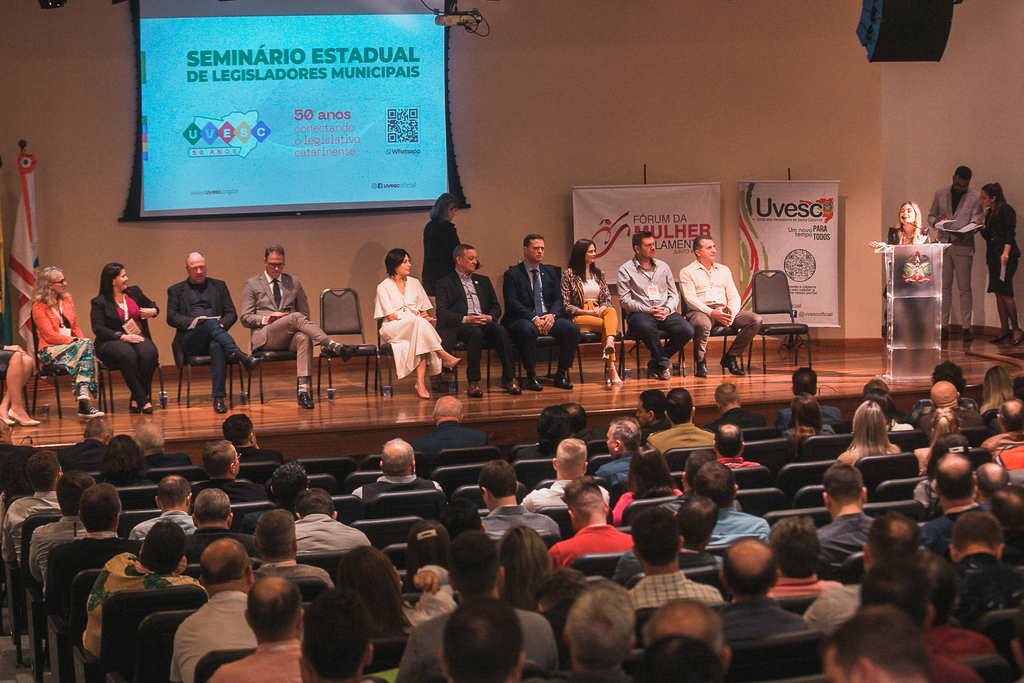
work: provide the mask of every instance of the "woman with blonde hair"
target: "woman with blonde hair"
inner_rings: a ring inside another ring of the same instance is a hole
[[[579,239],[573,246],[567,268],[562,273],[561,288],[565,313],[582,330],[596,332],[604,337],[605,378],[610,384],[618,385],[622,384],[615,367],[614,343],[618,326],[617,312],[613,306],[603,270],[596,265],[596,246],[591,239]]]
[[[888,423],[880,405],[873,401],[865,401],[856,410],[853,422],[853,438],[850,447],[838,457],[839,461],[853,466],[861,458],[867,456],[899,453],[900,449],[889,441],[887,434]]]
[[[32,317],[35,324],[38,338],[38,356],[44,363],[66,366],[73,382],[74,394],[79,403],[78,415],[81,420],[104,415],[92,405],[92,398],[97,391],[95,353],[92,340],[85,337],[78,324],[72,299],[67,293],[67,282],[61,269],[51,266],[40,270],[32,294]]]
[[[958,415],[950,408],[940,408],[935,411],[933,420],[929,447],[915,449],[914,452],[919,462],[919,475],[924,475],[929,467],[936,443],[940,437],[947,435],[960,434],[960,425]]]
[[[1013,380],[1005,366],[998,365],[989,368],[984,377],[983,386],[983,400],[980,410],[983,416],[988,410],[997,410],[1007,400],[1013,397]]]
[[[897,224],[889,229],[885,243],[874,241],[868,244],[873,249],[878,249],[886,245],[912,245],[930,243],[936,241],[921,228],[921,210],[915,202],[905,202],[900,208]]]

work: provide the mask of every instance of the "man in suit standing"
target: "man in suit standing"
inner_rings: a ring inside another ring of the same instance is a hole
[[[462,427],[463,409],[461,402],[453,396],[444,396],[436,402],[433,412],[433,419],[436,426],[434,431],[420,436],[410,441],[412,449],[424,453],[428,460],[428,465],[432,468],[434,458],[442,449],[483,446],[488,444],[487,433],[474,429]]]
[[[476,399],[484,396],[480,386],[480,360],[485,341],[496,350],[502,365],[502,387],[512,395],[521,395],[512,360],[510,339],[507,330],[496,322],[501,313],[490,278],[473,272],[479,267],[475,247],[462,243],[454,249],[455,271],[436,282],[436,300],[437,330],[441,338],[443,348],[450,353],[454,352],[457,341],[466,343],[467,355],[466,377],[468,384],[467,395]]]
[[[560,345],[558,368],[554,381],[555,387],[568,390],[573,388],[568,378],[580,339],[580,330],[576,324],[563,317],[563,303],[559,275],[555,268],[542,264],[545,248],[544,237],[538,234],[529,234],[523,239],[524,260],[506,271],[503,282],[503,292],[506,310],[501,322],[517,345],[527,375],[523,388],[533,391],[542,391],[535,369],[536,340],[539,335],[551,335]]]
[[[189,254],[186,260],[187,279],[168,288],[167,324],[177,330],[173,344],[178,345],[183,353],[190,356],[209,356],[211,360],[212,395],[215,413],[222,414],[228,412],[224,402],[227,358],[238,359],[246,370],[250,371],[259,365],[260,360],[242,352],[228,332],[237,319],[237,314],[227,287],[223,281],[206,277],[207,263],[201,253],[194,252]]]
[[[241,306],[241,321],[243,326],[251,330],[251,347],[254,352],[290,350],[297,353],[298,403],[304,409],[313,409],[314,405],[310,395],[311,371],[314,344],[321,345],[345,361],[351,358],[354,347],[342,345],[330,339],[309,317],[308,301],[299,279],[283,272],[285,264],[285,252],[283,247],[277,244],[266,247],[264,259],[265,271],[247,280],[243,290]]]

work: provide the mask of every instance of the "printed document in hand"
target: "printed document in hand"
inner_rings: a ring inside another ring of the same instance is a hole
[[[953,233],[967,233],[981,228],[982,226],[975,223],[971,222],[964,226],[959,228],[955,228],[949,227],[955,223],[952,219],[943,221],[936,222],[934,227],[940,230]]]
[[[193,320],[188,329],[190,330],[195,328],[196,325],[200,322],[210,319],[216,320],[220,320],[220,316],[199,316]]]

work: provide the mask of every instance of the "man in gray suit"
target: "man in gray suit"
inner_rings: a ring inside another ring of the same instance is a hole
[[[315,324],[309,319],[309,308],[307,298],[298,278],[284,273],[285,259],[284,247],[275,244],[266,247],[264,259],[265,272],[246,280],[242,295],[240,320],[243,326],[251,330],[252,352],[289,350],[297,353],[298,403],[303,408],[312,409],[314,405],[310,395],[312,354],[314,343],[319,345],[346,361],[351,357],[353,348],[333,341]]]
[[[945,230],[935,229],[937,241],[951,245],[945,252],[943,261],[942,288],[942,340],[948,339],[954,274],[959,292],[959,305],[963,329],[963,339],[968,342],[973,340],[972,327],[972,304],[971,271],[975,248],[975,231],[964,233],[946,231],[960,229],[972,222],[979,225],[983,224],[983,210],[980,204],[980,193],[968,187],[972,176],[972,170],[964,165],[955,170],[951,186],[942,188],[936,191],[928,218],[928,224],[933,228],[941,221],[950,221]]]

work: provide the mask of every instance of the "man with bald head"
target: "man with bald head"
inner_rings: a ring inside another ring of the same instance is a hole
[[[1000,429],[1000,433],[987,439],[982,443],[982,447],[988,449],[993,456],[997,455],[1000,450],[1006,445],[1024,442],[1024,402],[1016,398],[1011,398],[1003,403],[998,410],[997,421]]]
[[[211,651],[250,648],[257,647],[256,637],[245,619],[248,594],[254,583],[254,577],[248,555],[242,545],[232,539],[222,539],[210,544],[203,553],[200,560],[201,569],[200,582],[209,595],[209,601],[181,623],[174,637],[174,646],[169,679],[175,683],[193,683],[196,664],[203,656]]]
[[[778,571],[776,561],[769,547],[759,539],[747,538],[735,542],[724,554],[721,576],[722,585],[732,593],[733,602],[720,611],[726,641],[731,641],[748,639],[806,630],[808,626],[799,615],[783,609],[775,599],[767,597],[769,591],[776,583]]]
[[[193,252],[188,255],[186,262],[187,279],[168,288],[167,324],[177,330],[172,346],[179,348],[185,356],[210,356],[212,391],[215,412],[221,414],[228,412],[224,402],[225,390],[226,364],[229,359],[239,361],[246,370],[251,372],[262,360],[245,353],[238,347],[228,331],[239,318],[226,285],[223,281],[206,277],[206,260],[199,252]]]
[[[657,609],[642,627],[643,641],[645,647],[660,639],[673,636],[684,636],[704,643],[717,653],[722,664],[723,672],[728,670],[732,654],[731,649],[725,642],[721,617],[715,609],[699,601],[690,599],[679,599],[668,603]]]
[[[984,426],[984,422],[980,414],[975,410],[964,408],[959,405],[960,394],[955,385],[947,381],[939,381],[932,385],[930,396],[933,410],[921,417],[917,427],[927,433],[931,432],[933,422],[938,411],[942,409],[948,409],[958,417],[961,429]]]
[[[489,444],[487,434],[481,431],[460,426],[463,419],[463,408],[461,402],[453,396],[444,396],[436,402],[433,413],[435,427],[434,431],[420,436],[410,441],[412,448],[416,451],[422,452],[427,457],[428,465],[432,468],[434,457],[443,449],[481,446]]]
[[[433,481],[416,475],[415,453],[411,444],[401,439],[393,439],[384,444],[382,451],[381,469],[384,474],[375,481],[355,489],[352,495],[363,499],[365,505],[382,493],[415,490],[441,490],[440,485]]]
[[[948,557],[948,551],[954,525],[961,514],[979,506],[975,499],[976,485],[971,461],[962,453],[948,453],[939,460],[936,466],[934,486],[944,515],[925,523],[921,528],[921,545],[942,557]]]
[[[190,458],[184,452],[164,453],[165,441],[162,429],[153,422],[141,424],[135,432],[134,439],[138,446],[142,449],[147,469],[171,467],[188,467],[193,464]]]

